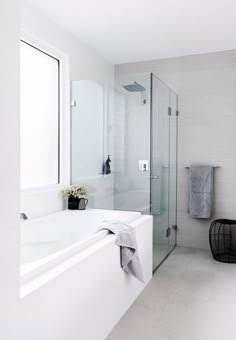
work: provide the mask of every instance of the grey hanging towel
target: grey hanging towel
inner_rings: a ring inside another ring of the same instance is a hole
[[[211,217],[213,208],[213,167],[209,166],[202,166],[192,165],[190,166],[189,183],[189,215],[194,218],[202,218],[208,219]]]
[[[133,275],[142,282],[144,282],[144,280],[140,260],[139,258],[135,234],[135,230],[132,226],[127,225],[120,221],[103,221],[102,225],[100,226],[99,230],[107,230],[116,235],[116,242],[115,240],[116,245],[120,247],[120,254],[121,266],[124,271]]]

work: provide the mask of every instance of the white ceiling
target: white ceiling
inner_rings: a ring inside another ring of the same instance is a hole
[[[87,44],[113,63],[121,63],[163,58],[235,49],[236,45],[236,0],[28,0],[30,4],[37,8],[55,22],[78,37]]]

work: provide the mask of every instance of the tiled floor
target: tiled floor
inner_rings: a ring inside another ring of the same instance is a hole
[[[162,266],[158,269],[150,283],[111,333],[107,340],[236,340],[236,264],[225,264],[214,261],[209,252],[205,251],[186,248],[176,248]]]

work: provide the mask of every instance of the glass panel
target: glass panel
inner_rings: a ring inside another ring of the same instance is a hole
[[[102,84],[92,81],[72,82],[72,99],[77,102],[72,111],[72,182],[82,182],[89,188],[89,207],[134,211],[138,211],[144,214],[152,214],[154,222],[153,245],[153,268],[156,269],[174,247],[176,239],[176,233],[172,226],[176,225],[176,170],[177,154],[176,149],[177,127],[177,96],[162,81],[152,74],[150,83],[150,74],[124,75],[116,78],[116,90],[107,88],[106,95]],[[105,172],[104,164],[109,154],[111,160],[109,172]]]
[[[21,188],[24,189],[50,185],[59,183],[59,61],[39,50],[21,41],[21,130]]]
[[[176,230],[173,229],[173,226],[176,226],[176,219],[177,197],[177,113],[177,96],[174,92],[170,90],[170,105],[171,109],[170,124],[170,163],[169,196],[169,225],[170,229],[169,244],[169,252],[173,249],[176,244]]]
[[[75,104],[72,111],[72,156],[73,160],[72,173],[73,182],[77,182],[89,178],[97,177],[102,171],[103,155],[103,135],[104,113],[104,89],[103,85],[97,82],[88,80],[73,82],[72,93],[72,97]]]
[[[167,231],[169,223],[169,145],[169,117],[168,113],[169,101],[169,88],[164,84],[154,75],[152,75],[152,100],[151,123],[151,133],[152,131],[151,146],[151,213],[153,216],[154,225],[153,236],[153,265],[154,269],[159,265],[168,254],[168,244]]]
[[[107,157],[110,154],[111,164],[111,174],[118,175],[122,175],[124,172],[125,150],[125,96],[120,92],[109,87],[108,92],[108,108],[106,120],[105,125],[105,161]]]
[[[88,206],[91,208],[98,208],[113,209],[113,197],[110,192],[113,192],[113,180],[111,176],[103,176],[104,152],[104,142],[105,106],[105,90],[104,85],[96,81],[90,80],[72,81],[72,99],[73,103],[72,114],[72,183],[82,184],[86,186],[89,194],[88,197],[89,201]]]

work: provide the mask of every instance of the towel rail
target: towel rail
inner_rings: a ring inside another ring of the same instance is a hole
[[[211,166],[214,168],[220,168],[220,166]],[[185,166],[185,168],[190,168],[192,166]],[[197,165],[196,164],[196,166],[197,166]],[[199,166],[200,166],[200,165],[199,164]]]

